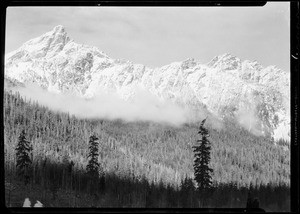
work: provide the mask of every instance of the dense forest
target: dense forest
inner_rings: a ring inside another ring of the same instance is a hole
[[[26,194],[39,195],[47,206],[63,206],[140,207],[199,207],[193,174],[193,151],[192,146],[196,143],[198,124],[185,124],[179,128],[151,122],[127,122],[119,120],[112,121],[106,120],[77,118],[67,113],[55,112],[37,103],[23,98],[17,93],[4,91],[4,127],[6,191],[6,200],[12,207],[16,201],[23,200]],[[239,126],[233,121],[224,119],[224,126],[218,129],[208,125],[211,145],[211,161],[213,188],[207,207],[245,207],[249,190],[259,198],[261,207],[267,210],[284,211],[289,211],[290,161],[289,143],[284,141],[275,142],[270,138],[254,135]],[[18,137],[24,129],[27,139],[32,145],[32,178],[24,194],[13,195],[21,188],[11,186],[21,186],[16,179],[16,158],[15,149],[18,142]],[[98,160],[105,174],[105,184],[91,185],[85,171],[88,161],[88,146],[89,138],[94,133],[99,139],[99,156]],[[78,199],[87,193],[86,200]],[[49,200],[48,194],[52,195]]]

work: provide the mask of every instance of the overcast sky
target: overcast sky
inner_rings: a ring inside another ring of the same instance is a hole
[[[177,61],[193,58],[203,63],[210,61],[214,56],[226,53],[230,53],[242,59],[256,60],[264,66],[275,65],[289,72],[290,34],[289,23],[290,17],[289,2],[273,2],[261,7],[224,7],[150,7],[68,7],[9,7],[7,11],[6,34],[6,53],[16,49],[27,41],[53,29],[57,25],[63,25],[71,38],[80,43],[98,47],[112,58],[120,58],[143,64],[151,68],[158,67]]]

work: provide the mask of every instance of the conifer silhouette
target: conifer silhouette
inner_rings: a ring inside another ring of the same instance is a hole
[[[194,146],[193,145],[194,157],[194,170],[195,182],[196,180],[198,187],[197,186],[198,193],[200,194],[200,198],[199,205],[201,202],[202,206],[204,206],[204,202],[207,198],[207,194],[208,194],[211,187],[212,181],[211,174],[214,170],[209,167],[210,159],[211,159],[210,154],[211,147],[208,138],[209,136],[208,131],[204,126],[206,119],[204,119],[201,123],[198,133],[199,134],[201,135],[201,139],[197,140],[198,145]]]
[[[25,185],[29,182],[30,176],[29,169],[32,163],[30,156],[32,150],[32,146],[29,141],[27,141],[25,136],[25,132],[23,129],[18,139],[18,143],[16,149],[16,157],[17,161],[16,162],[16,166],[18,171],[18,175],[23,178],[24,178]]]
[[[98,143],[98,139],[95,135],[91,135],[93,136],[90,136],[89,145],[89,152],[88,157],[89,159],[88,164],[86,168],[89,175],[93,177],[97,177],[98,179],[99,173],[99,166],[100,166],[98,162],[98,157],[99,155],[98,150],[99,152]]]
[[[210,188],[212,183],[211,179],[211,174],[214,170],[209,167],[210,159],[210,152],[211,148],[210,143],[208,139],[209,136],[208,131],[204,126],[206,119],[204,119],[201,123],[198,134],[199,134],[203,137],[196,142],[201,143],[195,146],[193,146],[195,159],[194,160],[194,171],[195,179],[198,185],[198,190],[201,190]]]

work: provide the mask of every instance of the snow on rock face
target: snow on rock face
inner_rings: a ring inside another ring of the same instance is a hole
[[[207,65],[210,67],[214,68],[218,68],[218,69],[223,71],[226,70],[232,70],[239,69],[241,65],[241,60],[238,58],[228,53],[222,55],[214,57]]]
[[[5,78],[24,84],[33,82],[50,91],[57,93],[71,92],[86,98],[92,98],[100,91],[110,93],[115,93],[126,100],[131,99],[135,96],[137,88],[143,88],[162,100],[168,100],[185,105],[196,107],[204,105],[211,112],[221,117],[230,115],[236,117],[238,121],[247,128],[263,133],[271,133],[276,140],[281,137],[288,138],[290,122],[289,115],[290,85],[290,74],[274,66],[263,67],[256,61],[242,60],[228,53],[214,57],[208,64],[202,64],[193,59],[187,59],[181,62],[174,62],[159,68],[152,69],[139,64],[135,64],[129,61],[111,58],[106,54],[95,47],[78,44],[71,40],[63,26],[56,26],[53,30],[25,43],[18,49],[8,54],[5,59]],[[252,119],[256,123],[249,123]]]
[[[67,43],[71,40],[70,39],[62,26],[56,26],[53,30],[49,32],[44,34],[41,36],[34,39],[30,40],[22,45],[19,49],[11,53],[7,56],[9,60],[6,64],[11,64],[15,63],[19,61],[32,61],[32,59],[36,59],[44,57],[49,57],[49,58],[53,56],[57,53],[62,50],[66,43]]]
[[[241,78],[246,81],[252,81],[259,82],[260,78],[260,73],[263,68],[257,61],[244,60],[246,61],[243,61],[241,66],[241,70],[239,73],[240,78]]]

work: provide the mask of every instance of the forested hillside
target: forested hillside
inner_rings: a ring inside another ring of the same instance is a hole
[[[7,164],[13,163],[14,148],[17,142],[17,138],[22,130],[26,131],[28,140],[33,143],[34,151],[34,159],[41,159],[45,157],[62,162],[63,158],[73,160],[78,168],[85,168],[87,161],[87,145],[89,137],[94,131],[100,139],[100,161],[106,171],[112,171],[127,174],[132,173],[138,176],[144,175],[149,179],[157,182],[161,180],[168,183],[179,184],[182,178],[192,176],[193,170],[192,166],[193,160],[192,147],[197,139],[197,124],[187,125],[179,128],[169,127],[163,125],[145,122],[126,123],[121,121],[113,121],[78,119],[65,113],[52,112],[47,108],[25,100],[17,94],[5,93],[4,101],[5,121],[5,144]],[[227,121],[222,129],[218,130],[209,127],[212,145],[212,157],[211,166],[214,170],[213,180],[218,183],[236,182],[240,186],[258,185],[270,183],[275,186],[281,184],[289,185],[290,175],[289,169],[290,165],[289,143],[282,141],[276,145],[269,138],[257,137]]]
[[[112,121],[96,119],[80,119],[65,113],[55,112],[23,98],[18,93],[4,92],[4,106],[5,170],[6,175],[14,175],[16,162],[15,149],[21,131],[25,129],[27,140],[33,144],[33,154],[32,152],[34,178],[32,182],[39,184],[47,183],[54,194],[60,187],[69,188],[80,192],[84,185],[78,177],[83,176],[88,160],[88,139],[94,133],[99,139],[99,161],[106,175],[106,188],[116,179],[122,179],[129,182],[149,183],[167,191],[174,191],[174,206],[180,206],[178,201],[181,194],[176,195],[175,192],[180,190],[186,177],[193,178],[193,152],[192,147],[196,142],[198,124],[186,124],[180,127],[174,127],[148,122],[132,122],[128,123],[120,120]],[[225,188],[234,189],[238,192],[241,208],[245,204],[247,189],[251,186],[256,187],[257,195],[267,198],[268,193],[279,188],[273,199],[286,204],[289,199],[290,171],[290,158],[289,143],[284,141],[274,142],[267,138],[255,136],[244,129],[239,127],[232,121],[225,120],[222,128],[218,129],[208,126],[212,148],[211,155],[211,167],[214,171],[212,176],[214,188],[223,187],[223,194],[230,191]],[[148,206],[155,206],[158,202],[150,203],[148,197]],[[119,197],[128,198],[127,196],[118,192]],[[126,191],[120,187],[119,191],[125,191],[127,195],[131,190]],[[55,180],[50,170],[55,170]],[[264,202],[266,206],[274,201]],[[142,202],[134,206],[144,206]],[[160,207],[168,206],[161,203]],[[119,206],[125,206],[120,201]],[[152,191],[153,195],[159,192]],[[198,204],[191,201],[190,204]],[[164,201],[161,197],[159,201]],[[216,200],[213,204],[217,204]]]

